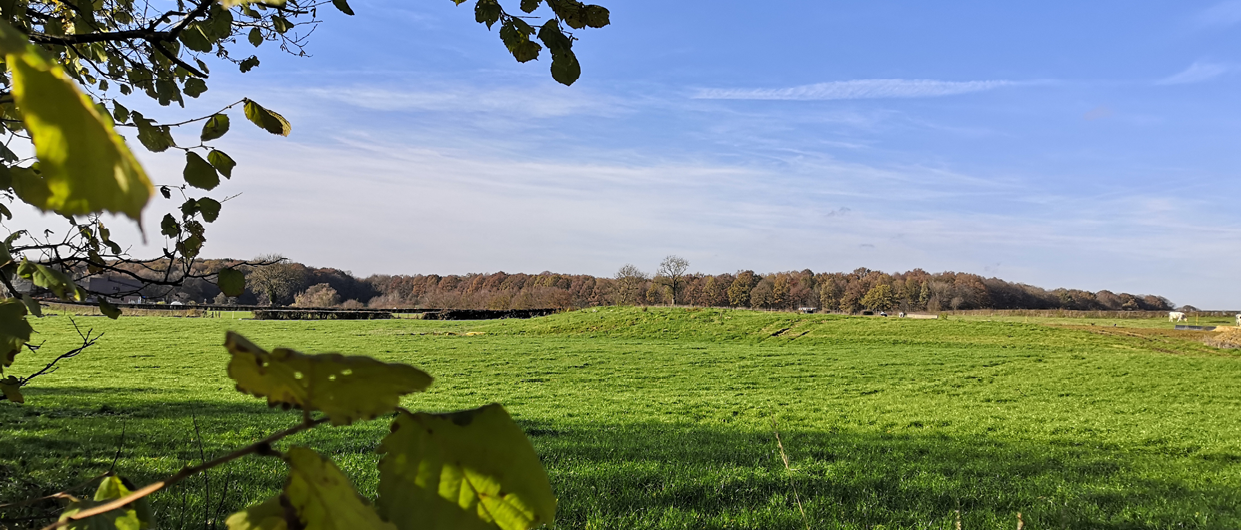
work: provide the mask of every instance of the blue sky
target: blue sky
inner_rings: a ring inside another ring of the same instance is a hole
[[[1241,2],[830,2],[630,1],[611,4],[612,27],[578,33],[582,80],[568,88],[551,81],[545,59],[522,66],[509,58],[495,32],[473,22],[472,7],[447,0],[408,2],[351,1],[357,17],[330,12],[311,38],[309,59],[282,56],[267,44],[260,51],[263,65],[244,76],[217,65],[208,93],[190,107],[204,111],[247,95],[290,118],[295,130],[288,139],[237,126],[219,143],[240,165],[221,193],[236,194],[209,235],[207,254],[242,258],[275,251],[309,264],[369,273],[561,272],[609,275],[626,262],[650,270],[667,254],[683,255],[700,272],[922,268],[965,271],[1043,286],[1163,294],[1178,303],[1214,308],[1241,307]],[[146,156],[157,182],[179,181],[181,157]]]

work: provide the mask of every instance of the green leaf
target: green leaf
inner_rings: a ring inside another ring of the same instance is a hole
[[[349,424],[358,419],[369,419],[394,410],[399,403],[399,396],[427,389],[433,378],[424,372],[408,365],[382,362],[369,357],[334,354],[307,355],[292,350],[280,348],[268,353],[236,333],[228,332],[225,346],[233,354],[228,366],[229,376],[236,381],[238,391],[266,398],[272,407],[279,404],[324,412],[335,425]]]
[[[66,273],[28,260],[23,260],[17,271],[18,275],[31,280],[36,286],[50,290],[57,297],[63,300],[73,299],[80,301],[83,297],[83,293]]]
[[[100,311],[109,318],[114,320],[118,319],[122,312],[120,308],[106,300],[100,298],[99,303]]]
[[[226,521],[227,530],[287,530],[290,526],[289,521],[285,520],[286,513],[281,501],[282,495],[277,495],[257,505],[251,506],[240,512],[232,514]]]
[[[570,52],[572,44],[571,40],[562,33],[556,21],[552,19],[543,24],[538,33],[538,37],[547,47],[553,55],[557,55]]]
[[[276,15],[271,17],[274,30],[278,33],[283,34],[294,27],[294,26],[289,20],[282,16]]]
[[[37,317],[42,317],[41,304],[28,294],[22,294],[20,299],[27,308],[29,312]]]
[[[60,66],[47,58],[8,23],[0,22],[0,51],[10,72],[11,92],[32,140],[39,163],[40,178],[45,181],[51,193],[47,198],[33,205],[45,211],[54,211],[66,215],[83,215],[104,211],[126,215],[137,222],[154,189],[141,166],[109,122],[102,117],[91,99],[79,91]]]
[[[196,98],[207,90],[207,86],[204,80],[196,77],[192,77],[185,80],[183,84],[183,92],[187,95],[193,98]]]
[[[189,217],[193,215],[199,211],[198,202],[194,199],[188,199],[179,207],[184,217]]]
[[[128,109],[117,101],[113,100],[113,116],[116,121],[123,123],[128,121],[130,113]]]
[[[162,152],[175,145],[169,126],[158,126],[152,125],[150,121],[141,118],[141,115],[134,113],[135,118],[134,122],[138,130],[138,139],[148,150],[156,153]]]
[[[551,74],[554,80],[568,86],[572,85],[580,76],[581,72],[580,65],[572,51],[565,54],[553,54],[553,60],[551,66]]]
[[[230,125],[230,121],[228,115],[224,114],[215,114],[207,120],[203,127],[200,137],[201,141],[205,142],[220,138],[228,132]]]
[[[239,68],[242,73],[245,73],[249,71],[260,64],[259,60],[256,56],[252,56],[246,59],[245,59],[239,64]]]
[[[161,233],[169,238],[174,239],[180,235],[181,231],[180,226],[171,214],[165,214],[161,222]]]
[[[583,17],[587,26],[594,28],[602,28],[610,24],[610,14],[608,9],[598,5],[587,5],[583,10]]]
[[[537,58],[542,47],[528,38],[534,32],[533,28],[520,19],[514,18],[505,22],[500,31],[500,37],[516,60],[523,63]]]
[[[256,27],[252,28],[248,35],[248,39],[251,44],[255,47],[259,47],[263,43],[264,39],[261,30]]]
[[[540,45],[530,40],[526,40],[509,49],[516,60],[523,63],[537,58],[541,49]]]
[[[346,0],[332,0],[333,5],[339,10],[345,14],[351,16],[355,15],[354,11],[351,9]]]
[[[205,240],[201,235],[195,234],[177,243],[176,248],[182,255],[188,258],[192,258],[197,257]]]
[[[184,180],[190,185],[200,189],[209,190],[213,189],[219,185],[220,181],[219,176],[213,166],[196,153],[192,151],[186,151],[186,165],[183,171]]]
[[[145,497],[127,505],[105,513],[79,520],[74,520],[62,528],[73,530],[139,530],[152,528],[154,524],[153,513]],[[63,522],[79,512],[131,494],[131,490],[119,476],[108,476],[103,479],[92,500],[75,500],[62,513],[59,520]]]
[[[270,133],[284,136],[288,136],[291,131],[291,126],[287,120],[280,115],[263,107],[254,101],[249,99],[245,99],[244,112],[246,116],[251,122]]]
[[[242,272],[231,268],[226,268],[219,271],[217,279],[217,286],[227,297],[238,297],[244,294],[245,286],[245,277]]]
[[[204,53],[213,51],[211,42],[203,32],[201,27],[197,24],[192,24],[187,27],[179,34],[178,38],[185,46],[191,50]]]
[[[201,213],[204,221],[210,223],[215,221],[218,217],[221,207],[221,203],[211,198],[204,197],[197,200],[197,208]]]
[[[502,11],[501,7],[496,0],[478,0],[475,7],[476,22],[486,24],[489,29],[499,18]]]
[[[26,318],[27,308],[21,301],[11,298],[0,300],[0,360],[2,360],[2,366],[7,367],[12,365],[15,355],[20,352],[23,345],[28,341],[33,330]]]
[[[477,409],[447,414],[437,414],[400,412],[378,450],[381,454],[377,508],[381,516],[403,530],[425,529],[498,528],[505,530],[523,530],[554,522],[556,500],[538,456],[521,429],[500,405],[494,404]]]
[[[33,168],[11,167],[9,173],[12,188],[19,199],[28,204],[43,204],[50,200],[52,192],[47,183]]]
[[[20,393],[21,382],[14,376],[8,376],[0,380],[0,391],[6,399],[15,403],[24,403],[24,396]]]
[[[16,162],[21,159],[10,148],[3,144],[0,144],[0,161],[8,163]]]
[[[526,13],[531,13],[537,10],[542,0],[521,0],[520,5],[520,9]]]
[[[207,160],[223,175],[227,178],[231,178],[231,172],[236,164],[227,154],[217,150],[212,150],[208,155]]]
[[[348,479],[334,463],[306,447],[291,447],[287,453],[286,461],[290,467],[290,473],[282,494],[288,504],[297,514],[302,526],[308,530],[397,530],[392,524],[381,520],[373,507],[366,503],[353,487]]]

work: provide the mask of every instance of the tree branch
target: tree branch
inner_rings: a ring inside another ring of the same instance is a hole
[[[162,41],[174,38],[169,31],[159,31],[146,28],[113,32],[76,34],[60,36],[48,35],[40,33],[31,33],[29,37],[31,41],[37,44],[65,45],[132,40],[133,39],[141,39],[149,41]]]

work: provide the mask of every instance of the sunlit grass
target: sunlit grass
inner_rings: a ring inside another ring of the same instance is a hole
[[[405,400],[409,408],[444,410],[500,402],[525,426],[544,461],[560,499],[559,528],[806,528],[792,496],[795,486],[812,528],[946,528],[960,511],[964,528],[1015,528],[1017,511],[1031,528],[1225,528],[1241,526],[1241,359],[1203,344],[1200,333],[1171,331],[1159,321],[1037,321],[960,318],[940,321],[715,310],[604,308],[529,320],[450,322],[412,320],[307,322],[163,318],[78,318],[78,324],[107,332],[100,344],[27,389],[28,405],[0,404],[5,443],[0,448],[0,494],[5,499],[53,492],[109,469],[125,432],[116,470],[138,482],[156,480],[200,458],[193,423],[201,429],[204,454],[209,458],[297,421],[296,413],[269,410],[258,400],[238,394],[224,372],[223,331],[238,330],[262,346],[371,355],[418,365],[438,377],[431,391]],[[383,420],[340,429],[322,428],[297,438],[333,456],[368,496],[375,491],[374,448],[388,426]],[[211,512],[223,514],[278,489],[283,475],[272,459],[251,458],[213,471]],[[201,528],[206,483],[196,479],[155,498],[163,520]],[[17,366],[26,371],[76,339],[66,316],[36,322],[47,353],[19,355]],[[790,458],[791,478],[775,447],[773,419]]]

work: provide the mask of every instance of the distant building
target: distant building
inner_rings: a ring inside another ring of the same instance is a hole
[[[86,278],[86,289],[97,295],[101,295],[109,299],[124,299],[128,300],[132,297],[134,292],[142,288],[142,284],[137,280],[131,278],[120,276],[98,276]]]

